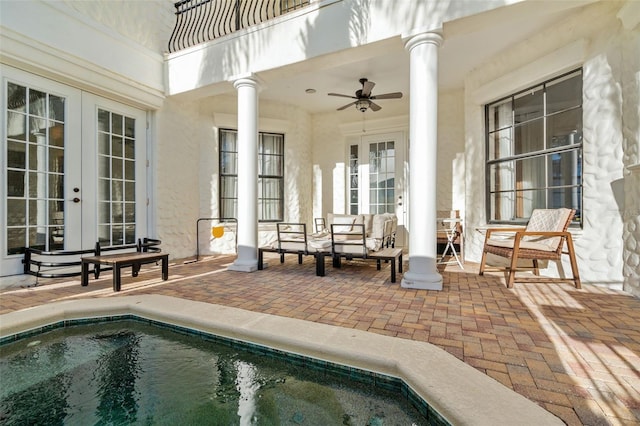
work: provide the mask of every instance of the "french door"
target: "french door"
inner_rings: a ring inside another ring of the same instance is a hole
[[[1,148],[2,156],[2,190],[0,216],[2,231],[0,235],[0,276],[19,274],[23,270],[22,260],[25,247],[37,248],[45,251],[90,249],[99,240],[107,246],[135,241],[135,232],[146,233],[146,220],[145,203],[136,203],[137,198],[146,200],[146,158],[145,113],[78,90],[78,89],[8,67],[1,67],[2,93],[1,105],[3,116]]]
[[[396,238],[397,245],[402,245],[404,241],[405,208],[404,204],[405,192],[404,160],[405,145],[403,133],[399,132],[362,136],[358,143],[349,144],[348,151],[349,161],[347,190],[348,198],[347,202],[349,214],[369,213],[373,214],[386,213],[395,213],[398,218],[398,230]]]

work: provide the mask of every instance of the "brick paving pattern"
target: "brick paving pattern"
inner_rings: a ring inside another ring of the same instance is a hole
[[[110,273],[104,273],[99,280],[91,279],[88,287],[80,287],[80,278],[64,279],[40,279],[38,287],[10,288],[0,291],[0,314],[61,300],[154,293],[361,330],[434,344],[555,414],[569,425],[623,425],[640,424],[640,300],[626,293],[586,284],[578,291],[569,284],[516,284],[514,289],[506,289],[502,273],[491,273],[478,277],[477,265],[467,263],[464,271],[450,264],[443,270],[444,286],[442,291],[409,290],[390,283],[388,265],[377,271],[374,262],[356,261],[346,262],[341,269],[333,269],[327,261],[327,276],[316,277],[312,258],[308,256],[300,266],[293,255],[281,265],[276,255],[265,255],[270,264],[266,270],[250,273],[228,272],[225,267],[235,259],[229,256],[209,258],[193,263],[171,260],[168,281],[162,281],[157,267],[146,265],[135,279],[128,275],[128,268],[123,271],[122,292],[113,293]]]

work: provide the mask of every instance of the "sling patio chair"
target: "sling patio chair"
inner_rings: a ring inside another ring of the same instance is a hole
[[[483,275],[486,268],[486,259],[488,253],[510,259],[510,266],[505,268],[508,273],[507,288],[512,288],[515,281],[522,282],[562,282],[569,281],[574,283],[575,288],[580,289],[581,285],[575,254],[572,236],[567,230],[575,214],[575,210],[562,208],[558,209],[534,209],[526,228],[495,228],[487,229],[480,267],[479,275]],[[550,260],[559,261],[563,253],[568,254],[572,270],[572,278],[563,278],[539,277],[538,260]],[[536,277],[516,277],[517,269],[532,269]],[[515,232],[514,238],[502,239],[492,237],[492,233]],[[523,267],[518,265],[518,261],[522,259],[528,259],[533,261],[533,267]],[[563,252],[565,242],[567,251]]]

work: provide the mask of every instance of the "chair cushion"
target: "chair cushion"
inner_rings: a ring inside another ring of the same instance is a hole
[[[568,220],[571,210],[564,208],[558,209],[535,209],[533,212],[525,230],[528,231],[539,231],[562,232],[566,230],[568,226]],[[556,251],[562,240],[560,237],[548,237],[524,236],[523,242],[530,242],[546,246],[546,251]]]
[[[552,252],[556,250],[550,248],[548,244],[543,243],[534,241],[525,241],[524,238],[520,241],[520,249],[527,249]],[[513,248],[515,240],[514,238],[504,239],[497,239],[489,238],[486,243],[486,244],[491,246],[509,248]]]
[[[338,227],[337,232],[347,232],[352,230],[352,226],[355,222],[357,217],[348,215],[334,215],[333,218],[332,224],[337,225],[350,225],[348,226],[342,226]]]
[[[332,243],[330,239],[326,238],[314,238],[308,241],[309,252],[310,251],[330,251]]]

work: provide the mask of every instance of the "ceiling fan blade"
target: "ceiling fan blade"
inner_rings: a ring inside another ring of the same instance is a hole
[[[344,97],[348,98],[357,99],[356,97],[348,95],[341,94],[335,93],[328,93],[329,96],[333,96]]]
[[[369,105],[370,108],[375,112],[375,111],[379,111],[382,107],[373,102],[370,102]]]
[[[379,95],[371,96],[370,99],[397,99],[402,98],[403,94],[400,92],[394,92],[392,93],[383,94]]]
[[[355,105],[356,102],[352,102],[352,103],[347,104],[339,108],[336,109],[339,111],[343,110],[353,105]]]
[[[364,81],[363,85],[362,94],[363,97],[368,97],[371,93],[371,91],[375,85],[375,83],[370,81]]]

